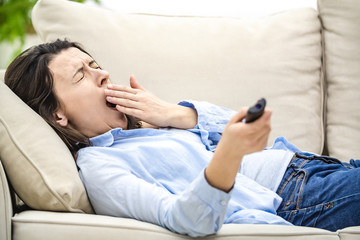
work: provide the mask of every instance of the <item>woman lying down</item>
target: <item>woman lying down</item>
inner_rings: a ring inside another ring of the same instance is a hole
[[[336,159],[301,151],[282,137],[277,138],[272,147],[265,149],[270,131],[271,110],[266,109],[262,117],[251,123],[243,123],[247,108],[235,112],[206,102],[188,101],[172,104],[162,101],[141,86],[134,77],[130,76],[130,87],[109,83],[109,73],[100,68],[96,61],[78,44],[64,40],[38,45],[23,52],[9,66],[5,76],[5,82],[20,98],[39,114],[53,127],[75,156],[81,178],[86,188],[90,200],[97,214],[132,218],[160,225],[174,232],[194,236],[202,236],[216,233],[223,224],[274,224],[308,226],[326,229],[333,231],[350,226],[360,225],[360,160],[343,163]]]

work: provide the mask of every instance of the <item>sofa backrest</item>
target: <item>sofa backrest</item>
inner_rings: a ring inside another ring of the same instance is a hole
[[[354,158],[360,159],[360,2],[357,0],[318,0],[318,6],[323,25],[323,31],[325,43],[325,57],[327,88],[326,87],[327,97],[326,120],[327,118],[326,131],[327,138],[326,143],[330,155],[339,158],[344,161]]]

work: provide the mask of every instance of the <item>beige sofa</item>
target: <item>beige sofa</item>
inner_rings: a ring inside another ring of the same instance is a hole
[[[347,161],[360,156],[360,2],[356,0],[318,0],[318,10],[308,8],[290,10],[258,19],[227,18],[223,17],[167,16],[136,14],[119,14],[106,10],[62,0],[40,0],[35,7],[32,16],[36,31],[45,42],[64,37],[82,43],[104,69],[109,70],[112,82],[127,84],[130,74],[135,74],[140,83],[162,98],[174,102],[184,99],[206,100],[235,110],[252,103],[260,97],[265,97],[273,110],[272,129],[269,146],[276,136],[284,136],[300,148],[312,152],[327,154]],[[134,220],[95,215],[88,200],[85,190],[77,174],[76,166],[68,150],[49,126],[22,102],[0,81],[0,240],[85,239],[189,239],[154,225]],[[360,226],[351,227],[334,232],[306,227],[267,225],[224,225],[218,233],[206,239],[360,239]],[[0,74],[3,80],[4,69]]]

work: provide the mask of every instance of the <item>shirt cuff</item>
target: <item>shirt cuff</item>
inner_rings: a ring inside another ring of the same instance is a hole
[[[208,183],[205,177],[205,168],[200,175],[193,183],[194,188],[193,191],[201,201],[202,201],[208,205],[213,209],[218,212],[223,212],[225,215],[227,208],[228,204],[231,198],[231,193],[232,195],[233,188],[227,193],[212,186]]]

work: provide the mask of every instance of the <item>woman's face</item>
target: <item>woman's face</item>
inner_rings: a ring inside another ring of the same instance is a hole
[[[109,76],[108,72],[101,70],[97,64],[90,56],[76,48],[70,48],[62,51],[53,58],[49,64],[49,68],[52,73],[54,81],[54,90],[56,95],[60,101],[62,107],[56,113],[56,119],[57,123],[64,127],[71,126],[78,130],[90,138],[104,133],[113,128],[121,127],[125,129],[127,125],[127,120],[124,114],[116,110],[107,104],[104,91],[107,86],[109,80]]]

